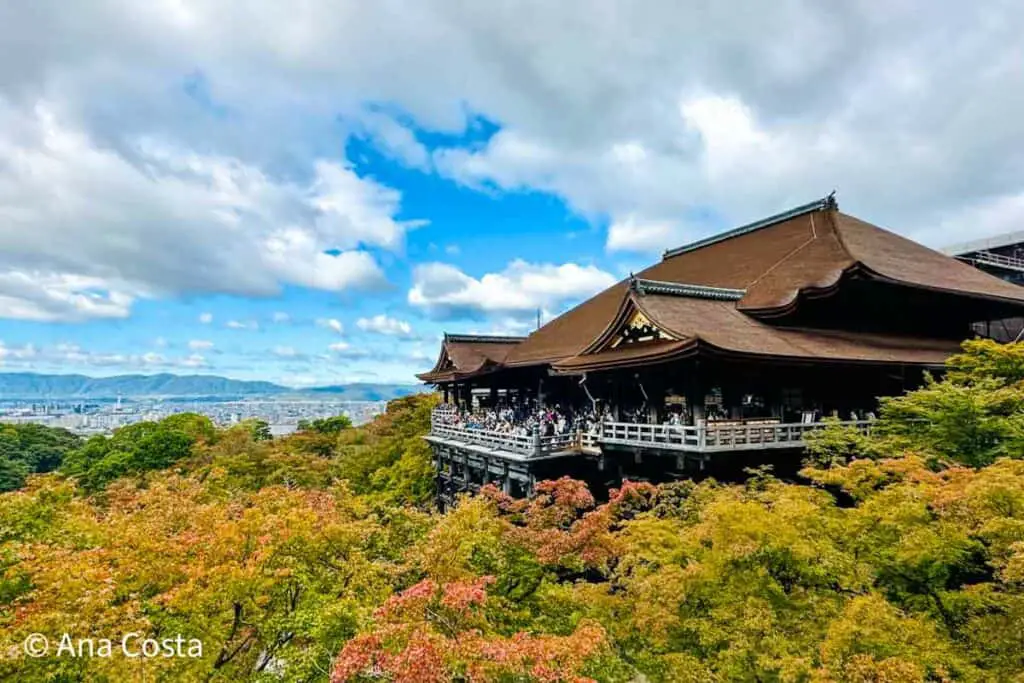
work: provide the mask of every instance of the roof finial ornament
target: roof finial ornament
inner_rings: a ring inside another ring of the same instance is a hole
[[[837,190],[834,188],[831,193],[828,194],[825,199],[825,209],[838,209],[838,206],[836,198]]]
[[[629,279],[629,286],[630,290],[634,291],[641,295],[645,294],[644,292],[641,280],[637,278],[633,272],[630,272]]]

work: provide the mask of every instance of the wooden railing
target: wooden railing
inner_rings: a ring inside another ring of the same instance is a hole
[[[981,251],[965,257],[965,260],[972,261],[977,264],[999,267],[1020,272],[1024,272],[1024,260],[987,251]]]
[[[503,432],[479,429],[473,429],[444,425],[435,423],[431,428],[431,435],[483,446],[494,449],[508,451],[526,456],[538,455],[543,444],[540,437],[529,435],[519,435]]]
[[[576,432],[548,436],[530,435],[520,435],[504,432],[451,425],[445,422],[456,412],[452,407],[440,406],[433,411],[432,418],[431,435],[461,441],[494,449],[508,451],[530,457],[534,457],[567,451],[579,451],[581,435]]]
[[[540,453],[544,454],[569,450],[578,450],[579,446],[580,434],[576,432],[549,436],[543,436],[539,438],[539,447]]]
[[[586,451],[600,451],[600,436],[599,432],[585,432],[580,432],[579,443],[581,450]]]
[[[602,445],[610,445],[692,452],[711,452],[803,447],[806,434],[833,425],[852,427],[863,433],[870,433],[874,421],[860,421],[800,423],[708,423],[697,425],[642,424],[617,422],[601,422],[599,433],[575,432],[550,436],[524,435],[444,424],[442,417],[438,414],[432,424],[431,435],[518,454],[527,457],[538,457],[557,453],[599,450]]]
[[[620,445],[639,445],[684,450],[692,450],[700,447],[700,431],[698,427],[677,425],[659,424],[642,424],[615,422],[602,422],[599,442]]]
[[[791,447],[803,447],[805,434],[833,425],[852,427],[864,433],[870,432],[873,421],[852,421],[833,422],[758,424],[722,424],[708,423],[696,426],[681,426],[603,422],[600,441],[609,444],[676,450],[708,452]]]

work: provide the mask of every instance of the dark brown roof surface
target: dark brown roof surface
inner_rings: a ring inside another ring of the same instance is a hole
[[[806,211],[770,224],[704,241],[695,247],[668,253],[665,259],[636,275],[644,279],[747,290],[743,300],[720,308],[755,326],[756,322],[741,313],[759,314],[782,311],[793,304],[801,291],[827,289],[836,285],[844,272],[859,268],[869,277],[878,277],[911,286],[960,293],[964,295],[1024,304],[1024,288],[1003,281],[914,242],[839,212],[831,203],[824,207]],[[601,334],[619,311],[629,283],[623,280],[542,327],[509,352],[505,365],[512,366],[554,362],[577,355]]]
[[[431,371],[416,376],[426,382],[450,381],[480,373],[501,366],[505,361],[510,351],[525,339],[520,337],[500,337],[477,335],[446,335],[443,341],[441,353],[434,367]]]
[[[767,324],[736,309],[734,302],[695,297],[630,294],[631,304],[637,307],[655,324],[680,341],[641,343],[569,358],[553,364],[557,371],[570,372],[653,362],[691,352],[700,346],[738,354],[824,361],[938,365],[959,349],[958,342],[868,333],[787,328]]]
[[[716,287],[743,289],[781,260],[807,242],[810,236],[809,219],[805,215],[772,227],[773,238],[753,249],[743,236],[709,245],[693,251],[666,259],[638,273],[637,278],[704,285]],[[586,346],[601,333],[617,311],[629,282],[622,281],[545,325],[533,333],[509,355],[507,363],[512,365],[548,362],[573,355]]]
[[[892,280],[922,287],[940,290],[973,293],[984,297],[1014,301],[1024,301],[1024,288],[997,278],[963,262],[893,233],[842,213],[837,213],[837,222],[843,242],[850,255],[876,273]]]

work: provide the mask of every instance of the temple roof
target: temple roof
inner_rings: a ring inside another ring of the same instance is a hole
[[[581,353],[598,337],[615,317],[634,282],[654,282],[661,286],[697,287],[708,291],[725,290],[743,293],[736,301],[722,301],[730,314],[755,326],[756,319],[783,315],[799,304],[801,293],[825,293],[838,286],[844,275],[854,273],[871,280],[1024,307],[1024,289],[989,275],[955,259],[839,211],[832,196],[749,225],[666,252],[662,261],[603,291],[535,331],[507,355],[506,366],[557,363]],[[758,335],[769,335],[770,327],[761,324],[747,330]],[[771,343],[759,337],[754,344]]]
[[[446,333],[443,339],[441,353],[432,371],[416,375],[419,379],[429,383],[451,381],[488,372],[501,367],[511,349],[523,341],[526,337],[479,335],[458,335]]]
[[[771,357],[778,359],[827,361],[849,363],[897,363],[939,366],[960,347],[956,341],[838,330],[806,329],[772,325],[745,314],[730,301],[705,297],[638,293],[627,294],[613,323],[587,348],[577,355],[556,362],[552,365],[556,372],[569,373],[648,364],[684,357],[698,351],[747,356]],[[613,342],[637,315],[642,317],[647,333],[660,332],[654,341],[614,346]]]
[[[1006,282],[948,256],[839,211],[833,195],[762,220],[666,252],[660,262],[616,284],[541,327],[526,338],[447,336],[436,368],[418,377],[426,381],[446,381],[503,368],[550,364],[557,373],[655,362],[704,349],[711,352],[849,362],[939,364],[958,348],[956,342],[896,335],[800,328],[791,316],[808,296],[825,296],[839,290],[847,277],[879,282],[901,288],[947,294],[962,302],[1024,312],[1024,287]]]

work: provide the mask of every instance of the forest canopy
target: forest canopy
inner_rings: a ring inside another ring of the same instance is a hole
[[[490,486],[444,515],[431,510],[433,482],[426,434],[433,395],[394,400],[380,418],[362,428],[329,421],[281,439],[266,439],[256,424],[217,430],[196,415],[122,430],[106,442],[71,443],[55,472],[29,475],[21,489],[0,495],[0,627],[9,656],[0,661],[0,675],[27,681],[209,680],[214,681],[851,681],[1024,681],[1024,346],[969,341],[944,374],[914,393],[884,401],[871,437],[831,428],[816,438],[798,481],[781,481],[761,471],[742,484],[683,481],[659,485],[628,481],[603,502],[573,479],[542,482],[530,500],[513,500]],[[111,639],[127,632],[200,639],[202,656],[150,659],[25,657],[19,647],[30,633]]]

